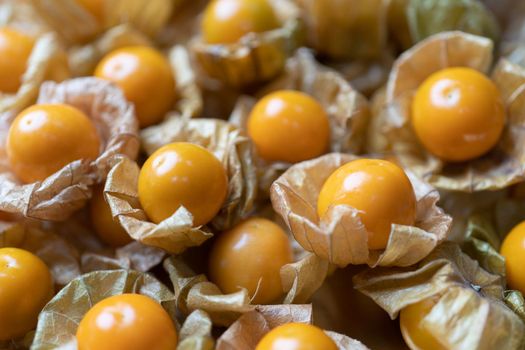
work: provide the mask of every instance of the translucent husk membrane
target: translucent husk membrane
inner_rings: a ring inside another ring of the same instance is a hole
[[[407,268],[382,268],[370,269],[355,276],[353,280],[355,288],[371,298],[394,319],[403,308],[431,297],[437,297],[437,303],[422,319],[420,325],[444,346],[453,349],[520,349],[525,343],[525,326],[518,313],[512,312],[515,308],[523,315],[523,297],[514,291],[506,292],[502,276],[485,271],[477,262],[462,252],[459,246],[450,242],[445,242],[439,246],[425,259],[417,265]],[[495,262],[494,257],[484,248],[479,233],[470,235],[473,240],[468,244],[475,248],[473,255],[481,259],[482,265],[499,268],[500,262]]]
[[[311,305],[262,305],[256,307],[254,310],[246,313],[242,316],[225,331],[217,341],[217,345],[216,350],[235,350],[254,349],[260,340],[272,329],[284,324],[293,322],[310,324],[313,322],[313,318]],[[360,342],[344,335],[328,331],[324,331],[336,344],[339,350],[366,350],[368,348]]]
[[[266,94],[279,90],[298,90],[311,96],[321,104],[327,113],[329,119],[331,136],[329,150],[331,152],[338,152],[359,153],[362,149],[369,117],[369,107],[366,99],[349,84],[337,72],[319,64],[308,50],[300,49],[287,63],[284,73],[257,93],[257,98],[263,98]],[[257,161],[260,193],[267,197],[271,184],[286,170],[293,164],[282,162],[267,162],[259,158]],[[255,99],[248,97],[242,97],[238,102],[235,109],[230,117],[230,122],[236,124],[246,133],[246,126],[251,110],[255,103]]]
[[[356,209],[345,205],[331,206],[321,219],[316,212],[318,195],[326,179],[339,167],[360,157],[339,153],[331,153],[312,160],[299,163],[291,167],[273,183],[271,190],[271,198],[274,209],[283,219],[295,238],[304,249],[341,267],[351,264],[367,264],[372,267],[379,266],[410,266],[424,258],[441,242],[446,238],[452,219],[438,207],[439,193],[430,185],[420,180],[410,172],[407,173],[413,186],[416,198],[416,217],[414,226],[406,226],[393,224],[389,239],[385,250],[368,250],[368,234],[359,217]]]
[[[109,83],[95,78],[80,78],[59,83],[47,82],[42,85],[37,103],[64,103],[79,108],[92,120],[98,132],[101,142],[101,149],[97,160],[83,159],[72,162],[44,180],[28,184],[21,184],[11,172],[3,146],[0,159],[0,210],[12,213],[18,213],[30,218],[43,220],[62,221],[66,219],[75,211],[82,208],[91,195],[91,187],[95,184],[103,181],[112,165],[115,155],[124,155],[133,158],[137,155],[139,145],[138,136],[138,128],[133,108],[125,99],[121,91]],[[10,124],[16,115],[8,112],[0,124],[0,143],[4,146]]]
[[[224,84],[236,88],[244,88],[260,84],[268,81],[276,76],[283,70],[286,60],[302,42],[302,31],[301,24],[298,18],[298,10],[293,2],[288,0],[272,0],[271,3],[281,24],[279,28],[270,31],[259,33],[249,33],[233,44],[205,44],[200,37],[195,38],[191,45],[195,58],[203,72],[208,76],[219,81]]]
[[[501,189],[523,180],[525,169],[522,165],[525,161],[525,150],[522,146],[525,139],[523,114],[525,110],[525,91],[521,88],[525,82],[525,70],[504,59],[500,60],[490,76],[500,91],[507,110],[507,124],[497,145],[487,155],[461,163],[446,163],[429,153],[420,143],[411,127],[410,110],[414,93],[422,82],[431,74],[446,67],[465,66],[486,73],[491,65],[493,44],[489,39],[460,32],[445,32],[430,37],[404,53],[396,62],[390,75],[386,90],[380,91],[374,99],[373,116],[368,133],[367,148],[369,152],[388,154],[393,155],[403,166],[441,190],[472,192]]]

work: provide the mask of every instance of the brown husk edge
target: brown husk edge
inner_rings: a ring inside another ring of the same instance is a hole
[[[76,343],[75,335],[78,325],[83,317],[94,304],[108,297],[125,293],[138,293],[149,297],[160,303],[176,324],[176,305],[173,293],[164,285],[150,275],[132,270],[114,270],[112,271],[98,271],[83,275],[72,281],[59,292],[44,308],[40,314],[34,339],[31,349],[36,350],[49,349]]]
[[[313,317],[311,305],[259,305],[254,310],[244,314],[223,333],[217,342],[216,350],[234,350],[255,349],[258,343],[271,329],[287,323],[302,323],[311,324],[313,321]],[[325,331],[328,336],[335,342],[339,350],[366,350],[368,348],[358,341],[350,338],[344,335],[333,332]]]
[[[447,237],[452,219],[438,207],[439,193],[432,187],[408,172],[416,197],[416,221],[414,226],[393,225],[387,246],[384,251],[370,251],[367,245],[368,235],[355,209],[344,205],[332,206],[322,220],[319,219],[316,208],[318,194],[326,179],[338,168],[346,163],[359,158],[349,154],[334,153],[294,165],[275,181],[271,189],[271,198],[274,209],[283,219],[295,238],[303,248],[332,263],[342,267],[351,264],[367,264],[372,267],[379,266],[409,266],[415,264],[426,256],[441,242]]]
[[[297,90],[305,93],[316,99],[324,107],[329,119],[331,136],[329,152],[358,153],[362,150],[370,113],[367,100],[336,72],[318,63],[309,50],[301,48],[286,64],[285,72],[274,81],[261,89],[257,94],[260,99],[265,95],[278,90]],[[258,159],[258,166],[259,188],[263,194],[268,194],[271,185],[291,164],[283,162],[267,162]],[[245,133],[248,119],[255,100],[248,97],[242,97],[238,102],[234,111],[230,117],[230,122],[237,124]]]
[[[503,59],[497,65],[492,75],[493,80],[500,90],[508,112],[507,125],[498,144],[486,155],[467,162],[455,164],[446,164],[426,151],[419,142],[410,125],[410,108],[413,95],[420,84],[432,73],[443,68],[457,66],[466,66],[486,73],[491,65],[493,44],[489,39],[459,32],[445,32],[430,37],[403,54],[394,65],[384,95],[376,96],[374,109],[378,112],[374,115],[369,131],[368,152],[393,153],[401,164],[441,190],[472,192],[501,189],[523,180],[525,171],[522,165],[525,160],[525,152],[521,146],[525,137],[522,116],[525,109],[525,94],[521,87],[525,82],[525,70]]]
[[[297,7],[291,0],[272,0],[271,3],[275,10],[276,15],[282,24],[279,28],[270,31],[259,33],[250,33],[241,38],[236,44],[216,44],[212,45],[204,43],[201,38],[197,37],[193,39],[190,48],[203,73],[211,78],[218,80],[226,85],[237,88],[241,88],[260,84],[273,78],[281,72],[287,58],[302,42],[302,28]]]
[[[93,121],[101,139],[101,152],[96,160],[78,160],[69,164],[43,181],[22,185],[11,172],[4,155],[0,175],[0,210],[13,213],[20,213],[27,217],[44,220],[61,221],[66,219],[75,211],[82,207],[91,195],[91,186],[103,181],[112,164],[114,156],[121,154],[134,158],[137,154],[139,145],[138,136],[138,127],[133,108],[125,99],[121,91],[108,82],[93,78],[79,78],[60,83],[46,82],[41,87],[38,103],[65,103],[80,109]],[[0,129],[0,141],[4,145],[10,123],[15,116],[11,115],[3,120]]]
[[[503,279],[484,270],[477,263],[461,251],[458,245],[446,241],[418,265],[410,268],[383,268],[369,269],[355,276],[353,281],[355,288],[372,299],[394,319],[403,308],[433,296],[439,297],[437,303],[423,319],[421,325],[447,348],[498,349],[518,349],[524,344],[525,326],[521,319],[503,303]]]

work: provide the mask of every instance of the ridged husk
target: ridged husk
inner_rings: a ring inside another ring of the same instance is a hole
[[[47,80],[61,81],[69,77],[69,69],[65,52],[59,43],[57,38],[54,34],[48,33],[38,37],[33,48],[27,63],[27,67],[25,72],[21,79],[21,84],[17,92],[13,94],[0,93],[0,113],[19,111],[35,102],[42,84]]]
[[[374,107],[375,113],[369,129],[368,152],[393,153],[401,164],[441,190],[469,192],[501,189],[523,180],[525,172],[525,149],[521,146],[525,140],[525,133],[523,116],[525,112],[525,92],[521,87],[525,82],[525,70],[503,59],[498,64],[492,74],[492,79],[499,89],[507,110],[507,124],[497,145],[487,154],[474,160],[453,164],[447,164],[431,154],[421,145],[412,129],[410,119],[410,109],[413,96],[419,85],[431,74],[446,67],[465,66],[487,73],[492,61],[492,42],[488,39],[459,32],[447,32],[432,36],[404,53],[396,62],[390,76],[385,92],[375,98]]]
[[[289,0],[272,0],[271,4],[274,8],[277,16],[281,23],[281,27],[270,31],[259,33],[249,33],[234,44],[207,44],[200,38],[196,38],[191,45],[195,58],[203,72],[210,77],[218,80],[229,87],[244,88],[266,82],[278,75],[284,68],[286,59],[302,44],[302,31],[301,24],[298,18],[298,10],[293,2]]]
[[[179,332],[179,342],[177,346],[177,350],[213,350],[215,347],[215,341],[211,334],[213,325],[207,313],[201,310],[195,310],[185,320]]]
[[[386,47],[387,33],[387,17],[389,0],[370,0],[366,1],[354,0],[298,0],[306,27],[309,46],[313,47],[319,53],[334,59],[374,59],[382,56]]]
[[[445,239],[451,224],[451,218],[442,211],[436,204],[439,199],[439,194],[434,188],[420,180],[411,173],[407,173],[413,186],[416,197],[416,218],[414,226],[392,225],[392,229],[386,249],[382,251],[368,250],[368,234],[359,217],[356,209],[345,205],[332,206],[320,220],[316,210],[318,195],[326,179],[339,167],[360,157],[338,153],[333,153],[294,165],[275,181],[271,189],[271,198],[274,209],[284,220],[295,238],[303,248],[332,263],[342,267],[351,264],[367,264],[371,266],[408,266],[416,263],[425,257],[441,242]]]
[[[402,47],[403,49],[407,49],[422,40],[434,34],[446,31],[458,30],[472,34],[490,38],[495,41],[499,38],[500,30],[495,16],[479,0],[392,0],[390,5],[389,28],[394,37]]]
[[[189,314],[195,310],[203,310],[209,314],[214,324],[227,327],[243,314],[252,311],[257,307],[250,302],[254,296],[250,296],[246,289],[240,287],[238,292],[227,294],[223,294],[217,285],[209,281],[204,274],[196,274],[182,259],[174,257],[164,260],[164,268],[168,273],[174,286],[178,309],[184,314]],[[284,305],[303,303],[307,302],[314,293],[321,285],[331,270],[330,264],[310,253],[305,252],[302,248],[296,245],[294,249],[294,262],[283,266],[280,271],[281,280],[283,289],[283,296],[279,302]]]
[[[366,99],[349,84],[337,72],[319,64],[308,50],[302,48],[287,63],[284,74],[258,92],[257,96],[262,98],[266,94],[279,90],[296,90],[301,91],[315,98],[324,108],[329,118],[331,138],[329,151],[338,152],[359,153],[362,149],[369,117],[369,107]],[[258,159],[258,167],[259,187],[263,195],[268,195],[271,184],[285,171],[293,164],[282,162],[267,162]],[[246,125],[252,108],[256,101],[251,98],[243,97],[238,102],[234,111],[230,117],[230,121],[246,132]]]
[[[274,328],[290,322],[311,324],[313,320],[312,308],[311,305],[272,305],[262,306],[257,306],[253,311],[247,313],[242,316],[224,332],[218,340],[216,350],[237,350],[254,349],[262,338],[271,330]],[[358,341],[350,338],[344,335],[328,331],[324,331],[336,344],[339,350],[366,350],[368,348]]]
[[[91,186],[104,180],[111,166],[114,156],[120,154],[135,157],[138,151],[138,127],[133,108],[125,99],[121,91],[108,82],[93,78],[78,78],[60,83],[46,82],[41,87],[38,103],[64,103],[79,108],[92,120],[98,131],[101,142],[100,154],[96,160],[77,160],[67,165],[43,181],[26,184],[21,184],[10,170],[6,155],[0,156],[0,210],[13,213],[19,213],[27,217],[44,220],[61,221],[66,219],[75,211],[82,207],[91,195]],[[5,144],[10,122],[15,118],[14,112],[2,119],[0,127],[0,144]]]
[[[460,247],[453,243],[447,242],[441,245],[421,263],[411,268],[382,268],[370,269],[354,277],[354,286],[360,291],[371,298],[394,319],[404,307],[434,296],[438,298],[437,303],[421,321],[421,326],[447,348],[456,349],[518,349],[523,346],[525,339],[525,324],[504,302],[504,283],[501,277],[481,269],[477,262],[461,252]]]
[[[173,293],[167,287],[150,275],[130,270],[116,270],[112,271],[98,271],[83,275],[72,281],[59,292],[44,308],[40,314],[34,339],[31,349],[38,350],[53,349],[59,347],[76,348],[76,341],[75,334],[80,321],[93,305],[108,297],[125,293],[135,293],[145,295],[160,303],[176,324],[176,305]]]

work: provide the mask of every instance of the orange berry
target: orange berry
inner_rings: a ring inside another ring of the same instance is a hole
[[[211,153],[203,147],[190,143],[176,142],[162,147],[152,154],[144,164],[140,172],[138,188],[139,197],[142,207],[153,222],[158,223],[171,216],[183,205],[193,216],[194,226],[200,226],[209,222],[218,212],[222,206],[227,194],[228,180],[225,169],[220,161]]]
[[[432,297],[408,306],[401,310],[400,315],[400,328],[404,339],[407,345],[413,350],[443,350],[447,349],[445,346],[441,345],[437,339],[422,325],[422,321],[427,314],[428,314],[438,301],[438,296]]]
[[[228,44],[235,43],[245,35],[252,32],[258,33],[272,30],[278,27],[279,23],[272,7],[267,0],[213,0],[207,6],[204,13],[201,25],[202,34],[205,42],[212,44]]]
[[[167,59],[159,52],[153,48],[136,46],[118,49],[105,56],[96,67],[94,75],[99,78],[109,80],[121,88],[126,98],[134,104],[137,117],[142,128],[160,122],[172,107],[175,100],[175,84],[171,67]]]
[[[5,27],[0,29],[0,92],[5,93],[16,93],[21,85],[22,78],[26,70],[28,61],[34,45],[34,39],[30,37],[11,29]]]
[[[51,273],[45,263],[35,255],[27,251],[16,248],[0,248],[0,341],[5,341],[22,337],[28,332],[32,330],[36,327],[38,316],[42,309],[53,295],[54,289]]]
[[[109,205],[105,200],[102,186],[93,190],[93,196],[90,203],[90,215],[92,224],[99,238],[104,242],[110,246],[115,247],[123,246],[133,241],[133,240],[116,220],[114,220]]]
[[[337,350],[338,348],[334,341],[319,328],[315,326],[301,323],[289,323],[277,327],[273,329],[263,337],[261,341],[257,344],[256,350]]]
[[[123,294],[109,297],[95,304],[85,315],[79,325],[76,334],[79,350],[175,350],[177,345],[177,333],[172,319],[159,303],[146,296],[138,294]]]
[[[403,170],[393,163],[384,160],[370,159],[358,159],[345,164],[332,173],[325,182],[319,194],[317,206],[318,214],[321,218],[331,206],[340,205],[348,205],[358,210],[359,215],[369,234],[367,246],[371,249],[384,249],[388,242],[392,224],[407,225],[414,225],[416,210],[416,200],[412,184]]]
[[[257,290],[253,303],[264,304],[273,302],[283,294],[280,272],[282,266],[293,262],[293,255],[290,243],[286,234],[280,226],[264,218],[250,218],[240,223],[228,231],[222,232],[214,243],[210,256],[209,265],[210,278],[225,293],[235,293],[241,288],[247,289],[252,298]]]
[[[257,103],[252,110],[248,122],[248,133],[255,145],[259,155],[263,158],[270,161],[282,161],[294,163],[314,158],[321,155],[328,150],[330,135],[330,129],[328,117],[322,106],[313,98],[303,93],[296,91],[277,91],[266,96]]]
[[[504,240],[500,249],[500,253],[504,256],[506,263],[506,276],[508,284],[510,288],[518,290],[523,294],[525,294],[525,222],[522,222],[513,228]]]
[[[25,109],[16,117],[10,127],[7,139],[6,149],[11,168],[20,180],[26,183],[41,181],[75,160],[86,159],[95,160],[99,153],[100,143],[96,128],[90,119],[81,111],[71,106],[63,104],[38,104]]]
[[[505,124],[505,108],[501,95],[494,83],[481,73],[471,68],[458,67],[444,69],[433,74],[425,80],[416,92],[412,105],[412,122],[414,130],[421,143],[429,152],[446,161],[455,162],[466,161],[484,155],[497,144]]]

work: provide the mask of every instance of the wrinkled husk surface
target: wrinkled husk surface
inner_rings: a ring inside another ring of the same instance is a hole
[[[446,347],[454,349],[521,349],[525,340],[525,325],[518,315],[511,310],[504,302],[504,283],[501,276],[489,273],[480,267],[477,262],[462,252],[458,245],[447,242],[442,244],[423,261],[416,266],[408,268],[382,268],[370,269],[355,276],[353,280],[355,287],[360,291],[371,298],[394,319],[403,308],[433,296],[438,298],[437,303],[421,321],[421,325]]]
[[[61,221],[66,219],[75,211],[82,208],[91,195],[91,186],[103,181],[112,165],[115,155],[125,155],[132,158],[136,156],[139,148],[138,127],[133,108],[125,99],[121,91],[109,83],[95,78],[80,78],[59,83],[47,82],[41,87],[38,103],[64,103],[79,108],[92,120],[98,132],[101,142],[101,149],[98,158],[94,160],[83,159],[72,162],[41,182],[21,184],[10,170],[4,149],[0,162],[0,210],[12,213],[18,213],[30,218],[44,220]],[[2,119],[0,127],[0,143],[5,144],[10,122],[14,119],[15,115],[11,114],[6,118]]]
[[[303,248],[332,263],[342,267],[351,264],[367,264],[371,266],[408,266],[416,263],[425,257],[441,242],[446,238],[452,220],[436,204],[439,199],[439,193],[431,186],[409,173],[408,174],[416,196],[416,218],[414,226],[392,225],[392,229],[386,249],[382,251],[368,250],[368,234],[359,217],[356,209],[345,205],[332,206],[321,220],[316,211],[318,194],[327,178],[339,167],[360,157],[338,153],[333,153],[315,159],[294,165],[275,181],[271,189],[271,198],[274,209],[284,220],[295,238]]]
[[[410,124],[410,108],[414,93],[420,84],[431,74],[441,69],[457,66],[466,66],[487,73],[492,61],[492,42],[488,39],[459,32],[445,32],[430,37],[404,53],[396,62],[392,71],[385,91],[379,92],[375,99],[373,108],[375,112],[369,127],[367,146],[369,152],[393,154],[404,167],[409,169],[440,190],[471,192],[501,189],[524,180],[525,149],[521,146],[525,140],[524,118],[525,114],[525,91],[521,88],[525,82],[525,70],[503,59],[497,65],[492,74],[492,79],[499,89],[507,109],[507,124],[497,145],[487,154],[479,158],[461,163],[445,163],[425,150],[415,135]]]

